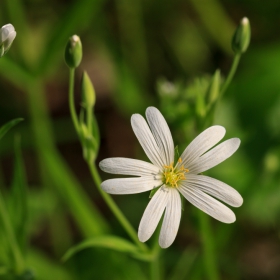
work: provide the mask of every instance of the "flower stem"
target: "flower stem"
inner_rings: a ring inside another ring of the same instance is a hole
[[[217,263],[214,245],[213,240],[213,236],[212,232],[209,218],[206,214],[199,210],[198,209],[198,213],[200,228],[200,232],[202,240],[203,246],[203,254],[205,265],[207,277],[207,279],[212,280],[218,280],[219,278],[218,268]]]
[[[156,234],[157,238],[155,240],[152,251],[152,255],[154,256],[154,259],[151,261],[150,266],[151,280],[160,280],[161,278],[161,272],[160,268],[161,268],[159,259],[160,251],[160,247],[158,242],[158,238],[159,234]]]
[[[101,180],[98,172],[94,163],[88,161],[88,165],[91,172],[91,174],[96,185],[98,190],[106,203],[127,233],[135,243],[142,251],[146,252],[148,251],[148,247],[143,243],[139,241],[137,234],[134,229],[126,218],[113,200],[110,195],[105,192],[101,189]]]
[[[13,254],[15,265],[15,270],[18,275],[22,273],[25,269],[25,265],[23,257],[19,247],[11,224],[4,200],[1,193],[0,194],[0,213],[3,223],[3,227],[11,249],[12,254]]]
[[[92,176],[98,190],[108,206],[114,214],[120,223],[131,238],[135,243],[142,251],[147,252],[149,248],[144,244],[139,241],[137,234],[134,229],[126,218],[113,200],[110,195],[105,192],[101,189],[101,181],[98,171],[97,173],[96,164],[89,160],[87,162]],[[79,124],[74,104],[74,79],[75,69],[70,67],[69,88],[69,104],[71,116],[76,130],[79,136]]]
[[[74,82],[75,68],[70,68],[69,83],[69,104],[71,116],[76,130],[79,136],[79,124],[78,119],[75,108],[74,99]]]
[[[233,62],[231,66],[231,68],[229,73],[221,89],[219,98],[221,99],[223,95],[228,87],[237,69],[241,56],[241,54],[235,54]]]

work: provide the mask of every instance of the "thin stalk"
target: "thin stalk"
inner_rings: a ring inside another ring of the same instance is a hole
[[[69,104],[71,116],[76,130],[79,136],[79,124],[78,119],[75,108],[74,99],[74,82],[75,68],[70,68],[69,85]]]
[[[98,190],[106,203],[118,220],[128,234],[138,247],[143,251],[147,252],[148,250],[147,246],[139,241],[138,237],[134,229],[113,200],[110,195],[105,192],[101,189],[101,180],[95,165],[92,161],[87,161],[92,176]],[[74,78],[75,70],[74,68],[70,69],[69,86],[69,104],[71,116],[76,130],[79,135],[79,125],[77,115],[74,104]]]
[[[235,56],[232,64],[231,67],[230,71],[221,89],[219,98],[221,99],[223,95],[227,89],[237,69],[241,56],[241,54],[235,54]]]
[[[160,280],[161,278],[161,272],[160,268],[161,268],[159,256],[160,256],[160,247],[158,242],[158,238],[159,234],[157,234],[157,238],[155,240],[154,245],[152,250],[152,254],[154,257],[155,258],[151,261],[150,266],[151,280]]]
[[[202,241],[203,245],[203,254],[205,265],[207,275],[210,280],[218,280],[219,278],[218,268],[216,255],[215,248],[213,241],[213,234],[208,216],[206,216],[203,212],[199,211],[199,215],[198,213]],[[224,94],[233,78],[238,66],[242,54],[236,54],[233,61],[230,71],[221,89],[219,99],[220,101]],[[205,117],[213,119],[214,115],[215,106],[211,112],[211,114]],[[199,131],[203,131],[205,128],[202,124]]]
[[[200,228],[200,232],[203,245],[203,256],[206,270],[207,278],[207,279],[212,280],[218,280],[219,278],[218,267],[217,263],[216,254],[213,241],[213,232],[212,232],[209,218],[206,214],[199,210],[198,209],[198,213]]]
[[[148,247],[143,243],[139,241],[137,234],[134,229],[126,218],[113,200],[110,195],[105,192],[101,189],[101,180],[98,172],[94,163],[88,161],[88,165],[92,176],[97,188],[101,195],[104,200],[115,216],[129,236],[142,251],[146,252],[148,251]]]
[[[3,223],[3,225],[6,237],[7,238],[14,258],[15,266],[15,270],[18,275],[19,275],[24,271],[25,267],[25,263],[21,252],[17,243],[11,223],[9,217],[2,194],[0,192],[0,213]]]

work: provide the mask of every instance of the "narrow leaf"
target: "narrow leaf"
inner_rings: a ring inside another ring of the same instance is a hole
[[[0,128],[0,140],[10,129],[24,119],[22,118],[19,118],[12,120],[5,124]]]
[[[125,239],[116,236],[110,235],[102,235],[104,236],[99,236],[87,239],[79,244],[69,249],[65,254],[61,260],[66,261],[78,252],[84,249],[89,248],[95,247],[111,249],[116,251],[128,253],[135,253],[135,254],[139,252],[139,249],[133,244]]]
[[[17,241],[22,252],[25,252],[26,248],[27,240],[27,197],[27,186],[24,165],[21,152],[20,143],[20,138],[18,135],[15,139],[15,158],[13,179],[11,191],[10,209],[11,213],[11,217],[14,228]]]

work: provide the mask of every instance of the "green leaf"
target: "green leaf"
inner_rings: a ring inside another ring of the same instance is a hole
[[[68,206],[76,222],[85,236],[99,235],[105,232],[108,232],[109,227],[106,221],[89,198],[84,192],[80,186],[79,182],[78,182],[62,159],[57,154],[48,152],[49,151],[43,151],[42,155],[46,166],[46,170],[50,176],[53,183],[57,188],[58,193]]]
[[[133,253],[138,254],[139,250],[135,245],[125,239],[116,236],[110,235],[106,235],[102,236],[99,236],[87,239],[79,244],[69,249],[65,254],[61,260],[66,261],[78,252],[84,249],[89,248],[95,247],[111,249],[117,251],[127,253]]]
[[[11,191],[10,204],[11,218],[15,232],[16,238],[20,248],[22,252],[25,252],[27,243],[27,200],[27,186],[24,165],[21,152],[20,143],[20,138],[18,135],[15,139],[15,158],[13,179]]]
[[[171,275],[169,275],[167,279],[173,280],[177,280],[182,279],[180,280],[186,279],[189,275],[190,271],[198,257],[199,253],[197,249],[196,248],[188,247],[183,251],[183,252],[179,259],[176,263],[172,272]]]
[[[0,139],[14,126],[23,120],[23,118],[19,118],[12,120],[5,124],[0,128]]]

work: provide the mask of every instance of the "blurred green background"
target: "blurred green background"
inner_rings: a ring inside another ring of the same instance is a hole
[[[101,146],[97,162],[104,158],[116,156],[138,158],[145,157],[132,131],[129,119],[132,113],[144,113],[146,106],[157,106],[169,122],[172,133],[182,152],[185,146],[198,134],[193,121],[191,96],[205,90],[204,83],[219,68],[225,77],[232,62],[231,39],[235,29],[242,17],[247,16],[250,20],[252,31],[251,45],[242,58],[236,74],[216,112],[214,123],[222,125],[227,129],[226,138],[237,137],[241,138],[241,147],[234,156],[206,173],[234,187],[244,197],[244,205],[234,210],[238,220],[232,225],[226,225],[211,219],[220,279],[280,279],[280,77],[280,52],[279,19],[280,3],[276,1],[263,2],[248,0],[241,1],[195,0],[188,1],[178,0],[171,1],[123,0],[113,1],[97,0],[61,1],[47,0],[2,0],[0,4],[0,24],[12,23],[17,31],[17,36],[8,54],[0,60],[0,125],[14,118],[22,116],[25,120],[5,136],[0,145],[1,163],[1,188],[9,202],[14,168],[14,139],[20,135],[28,188],[27,203],[26,237],[29,245],[26,254],[28,266],[39,279],[148,279],[148,268],[146,263],[107,249],[86,249],[65,263],[61,263],[61,257],[68,248],[94,233],[110,231],[119,236],[127,237],[98,194],[82,157],[82,151],[70,118],[68,106],[68,70],[64,62],[64,49],[70,35],[79,34],[83,44],[83,61],[76,73],[76,105],[78,110],[81,100],[79,86],[83,69],[87,71],[94,84],[96,92],[95,114],[99,124],[101,139]],[[194,207],[186,203],[177,237],[173,245],[162,253],[162,279],[208,279],[203,264],[198,225]],[[136,229],[148,201],[148,193],[137,195],[113,197]],[[86,229],[86,221],[81,221],[73,199],[76,186],[85,198],[86,204],[102,217],[91,231]],[[1,240],[0,264],[7,264],[5,246]],[[102,226],[102,218],[109,220],[110,229]],[[162,89],[167,86],[173,95],[162,93]],[[107,174],[101,173],[102,178],[112,178]],[[179,99],[176,91],[179,86],[181,91]],[[17,216],[18,212],[12,212],[11,216]]]

